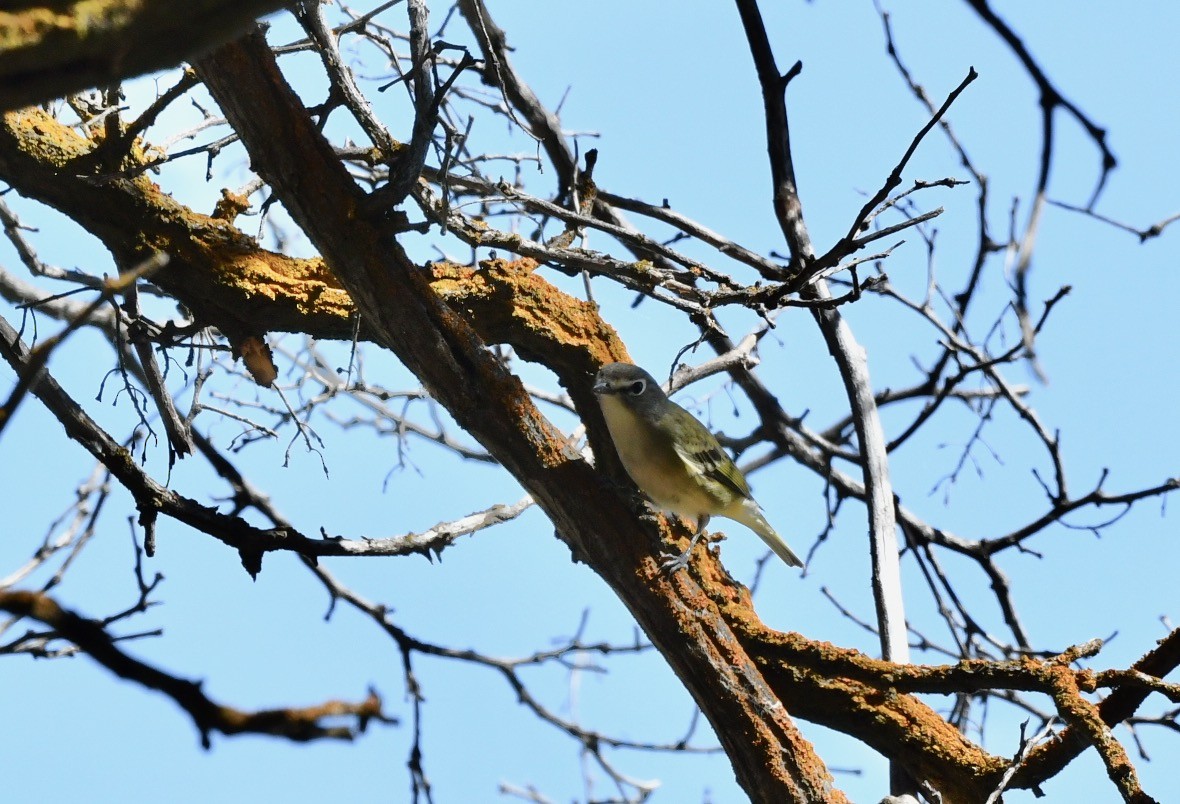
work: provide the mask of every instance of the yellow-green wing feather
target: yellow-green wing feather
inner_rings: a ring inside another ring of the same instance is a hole
[[[739,498],[751,498],[751,492],[743,475],[712,434],[698,420],[685,410],[673,404],[666,415],[668,423],[676,432],[693,434],[688,438],[674,439],[675,450],[691,472],[720,487],[718,491],[734,495]]]
[[[740,471],[712,434],[688,412],[672,403],[659,425],[660,429],[678,435],[670,440],[689,474],[701,479],[701,486],[716,505],[716,509],[704,512],[734,519],[750,528],[789,566],[802,567],[803,563],[769,523],[752,497],[748,484]]]

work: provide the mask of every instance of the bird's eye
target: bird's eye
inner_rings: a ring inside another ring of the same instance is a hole
[[[646,387],[646,382],[643,380],[638,380],[628,386],[627,390],[631,395],[636,396],[642,395]]]

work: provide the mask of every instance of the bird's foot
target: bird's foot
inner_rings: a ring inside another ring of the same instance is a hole
[[[692,546],[680,554],[672,553],[662,553],[663,560],[660,565],[670,574],[674,574],[678,570],[687,568],[691,558]]]

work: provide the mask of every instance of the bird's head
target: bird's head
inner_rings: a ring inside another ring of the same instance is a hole
[[[642,368],[631,364],[616,362],[603,366],[598,373],[593,388],[594,393],[599,396],[616,396],[625,404],[631,406],[665,398],[662,389],[652,376]]]

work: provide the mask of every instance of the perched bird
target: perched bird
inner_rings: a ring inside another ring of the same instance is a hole
[[[802,567],[802,562],[770,525],[752,495],[744,476],[707,428],[681,406],[669,400],[653,377],[638,366],[617,362],[602,366],[593,385],[613,442],[626,471],[641,491],[662,509],[696,521],[698,530],[687,550],[665,562],[674,571],[685,566],[711,515],[736,520],[751,529],[789,566]]]

